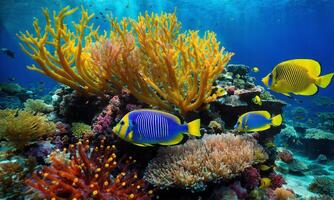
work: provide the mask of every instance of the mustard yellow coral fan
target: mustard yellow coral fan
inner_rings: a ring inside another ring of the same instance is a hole
[[[256,141],[248,136],[235,135],[228,133],[229,134],[204,136],[202,140],[191,140],[183,145],[168,147],[159,150],[157,157],[150,161],[146,169],[144,179],[156,186],[161,187],[178,187],[187,188],[193,190],[203,190],[208,182],[223,179],[227,180],[232,178],[243,171],[246,168],[254,164],[265,161],[264,157],[268,158],[268,156],[260,145],[258,145]],[[261,160],[257,160],[258,157],[256,153],[262,152]]]
[[[40,113],[35,113],[27,111],[14,110],[8,109],[0,110],[0,139],[4,139],[6,140],[17,149],[23,149],[28,143],[36,140],[42,136],[47,134],[55,130],[55,125],[47,120],[46,116]]]
[[[43,73],[79,91],[100,95],[107,93],[119,92],[124,86],[138,99],[150,105],[166,109],[171,109],[175,106],[183,113],[199,108],[204,103],[208,103],[217,99],[217,94],[212,93],[212,84],[234,53],[226,53],[217,40],[214,32],[206,32],[204,37],[200,37],[197,31],[187,31],[180,33],[181,24],[177,21],[176,14],[150,14],[140,15],[137,20],[125,18],[121,21],[111,20],[111,30],[98,35],[98,28],[88,25],[92,17],[82,8],[82,17],[79,23],[74,24],[75,32],[71,31],[64,22],[65,17],[72,14],[76,9],[70,9],[66,6],[58,15],[54,13],[53,24],[47,10],[43,10],[47,23],[43,35],[37,21],[34,22],[36,36],[29,33],[20,33],[19,37],[26,45],[21,45],[24,51],[38,63],[39,67],[32,65],[30,69]],[[49,45],[54,52],[49,51]]]

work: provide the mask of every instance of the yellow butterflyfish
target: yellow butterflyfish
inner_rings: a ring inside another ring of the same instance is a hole
[[[330,73],[322,76],[320,76],[321,68],[320,64],[316,61],[311,59],[293,59],[295,60],[290,60],[279,63],[273,70],[273,71],[261,80],[270,90],[290,96],[290,92],[297,95],[303,95],[308,96],[316,94],[318,90],[318,86],[322,88],[326,88],[330,83],[334,75],[334,73]]]
[[[258,67],[254,67],[253,66],[252,71],[256,73],[259,72],[259,68]]]

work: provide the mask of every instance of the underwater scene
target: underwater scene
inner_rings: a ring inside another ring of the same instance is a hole
[[[334,200],[334,61],[334,1],[329,0],[143,0],[1,0],[0,5],[0,199],[53,200],[149,200]]]

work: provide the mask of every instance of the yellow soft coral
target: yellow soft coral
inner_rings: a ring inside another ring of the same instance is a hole
[[[17,149],[22,149],[30,142],[32,142],[45,135],[55,130],[55,126],[54,123],[48,121],[45,115],[40,113],[35,113],[27,111],[14,110],[8,109],[0,110],[0,139],[4,139],[6,140]]]
[[[24,51],[38,63],[39,67],[33,66],[29,68],[47,75],[76,90],[98,95],[109,93],[119,92],[122,88],[126,88],[138,99],[150,105],[171,110],[174,106],[184,113],[197,109],[203,104],[214,101],[218,96],[212,90],[212,84],[234,53],[225,53],[224,48],[220,48],[214,32],[206,32],[204,37],[200,37],[197,31],[187,31],[180,33],[181,24],[177,21],[176,14],[150,14],[140,15],[137,20],[125,18],[121,21],[111,20],[111,30],[98,35],[98,29],[88,25],[89,20],[93,17],[82,8],[82,17],[79,23],[74,23],[75,31],[71,31],[64,22],[65,17],[72,14],[76,9],[70,9],[66,7],[53,17],[54,27],[53,27],[47,10],[43,10],[47,23],[43,35],[36,19],[34,23],[36,37],[29,33],[20,33],[19,37],[26,45],[21,45]],[[49,45],[54,52],[49,51]]]

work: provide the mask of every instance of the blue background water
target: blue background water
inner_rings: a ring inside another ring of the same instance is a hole
[[[260,67],[260,72],[252,75],[256,77],[259,85],[262,77],[269,73],[276,64],[284,60],[296,58],[312,58],[318,60],[322,65],[322,73],[334,72],[334,1],[326,0],[251,0],[184,0],[180,1],[164,0],[157,1],[153,0],[94,0],[52,0],[27,1],[19,0],[8,0],[0,2],[0,47],[5,47],[13,50],[16,54],[15,60],[4,55],[0,55],[0,82],[4,82],[10,77],[15,77],[18,82],[26,86],[34,85],[39,81],[44,81],[47,87],[53,88],[55,82],[45,76],[27,70],[26,66],[33,63],[29,57],[22,53],[18,45],[19,41],[15,34],[19,31],[32,30],[32,22],[34,17],[41,17],[41,7],[58,10],[65,5],[78,6],[83,6],[91,12],[95,12],[99,19],[92,19],[96,23],[107,29],[109,24],[102,20],[99,12],[109,15],[120,17],[128,16],[135,17],[141,12],[172,12],[176,9],[177,16],[183,25],[183,29],[197,29],[201,31],[210,30],[216,32],[219,39],[227,50],[237,53],[230,63],[241,63],[251,66],[256,66]],[[332,83],[328,88],[320,90],[319,94],[334,97],[334,84]],[[305,102],[311,102],[313,97],[297,97]],[[79,11],[77,13],[71,20],[79,20]],[[281,98],[288,100],[281,95],[277,94]]]

